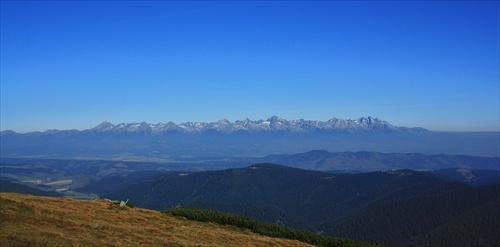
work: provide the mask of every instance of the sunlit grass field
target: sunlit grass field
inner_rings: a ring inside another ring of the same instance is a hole
[[[225,226],[213,223],[202,223],[171,216],[155,211],[137,208],[121,207],[106,200],[82,200],[42,197],[8,193],[0,193],[0,240],[1,246],[311,246],[298,241],[266,237],[231,226]]]

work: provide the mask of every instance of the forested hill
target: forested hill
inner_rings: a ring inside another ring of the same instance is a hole
[[[499,226],[500,218],[500,184],[486,186],[466,188],[437,195],[404,198],[390,201],[370,209],[334,227],[329,233],[333,235],[368,241],[376,241],[393,245],[414,246],[497,246],[500,242],[500,230]]]
[[[435,174],[419,172],[408,170],[354,174],[336,174],[305,170],[269,164],[258,164],[244,168],[205,172],[191,173],[169,173],[151,178],[147,180],[106,196],[111,198],[124,200],[128,198],[134,205],[157,210],[161,210],[179,206],[186,207],[193,206],[227,211],[249,216],[266,221],[314,231],[326,231],[332,226],[368,208],[394,198],[407,197],[419,195],[433,195],[468,187],[464,184],[451,182]]]

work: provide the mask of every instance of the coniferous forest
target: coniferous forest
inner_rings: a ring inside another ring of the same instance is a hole
[[[410,170],[392,170],[361,173],[325,172],[306,170],[265,163],[239,168],[215,171],[189,172],[145,171],[111,175],[76,189],[74,193],[86,194],[94,193],[100,197],[126,201],[138,207],[168,212],[197,220],[233,225],[251,230],[265,235],[295,239],[321,245],[327,245],[348,239],[370,243],[378,243],[396,246],[427,246],[431,245],[448,246],[494,246],[500,241],[498,223],[500,219],[500,183],[497,171],[471,170],[464,173],[464,169],[450,169],[433,172],[422,172]],[[13,181],[2,181],[1,191],[53,196],[70,196],[73,194],[49,192],[22,185]],[[79,174],[70,178],[79,178]]]

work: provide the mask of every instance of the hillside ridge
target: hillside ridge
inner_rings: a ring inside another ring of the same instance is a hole
[[[138,183],[130,184],[103,196],[115,199],[129,198],[134,205],[156,210],[162,210],[177,207],[196,207],[236,213],[248,216],[271,223],[279,222],[283,225],[316,232],[327,231],[329,227],[349,217],[366,208],[389,199],[413,195],[438,193],[468,187],[465,184],[451,181],[435,174],[408,170],[349,174],[339,174],[317,171],[306,170],[278,165],[266,164],[256,164],[248,167],[223,170],[181,174],[176,172],[162,174]],[[94,184],[101,188],[108,183],[106,179]],[[97,186],[92,186],[87,188],[82,188],[81,192],[86,192]]]
[[[75,246],[79,245],[90,246],[131,246],[136,245],[159,246],[169,245],[180,246],[312,246],[295,240],[280,239],[267,237],[233,227],[220,225],[212,223],[202,223],[174,217],[156,211],[139,208],[121,207],[103,199],[90,201],[58,198],[43,197],[20,194],[6,193],[0,193],[0,224],[1,228],[0,239],[2,246],[17,246],[21,245],[36,246]]]

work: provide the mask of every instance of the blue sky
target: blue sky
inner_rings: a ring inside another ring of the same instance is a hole
[[[116,124],[122,122],[160,122],[215,121],[225,118],[231,121],[248,118],[253,120],[264,119],[274,115],[289,119],[328,120],[333,117],[351,119],[366,116],[377,117],[398,126],[419,127],[442,131],[500,131],[499,47],[499,2],[495,1],[351,2],[137,2],[35,1],[17,2],[1,1],[1,129],[22,132],[51,129],[89,129],[105,120]]]

